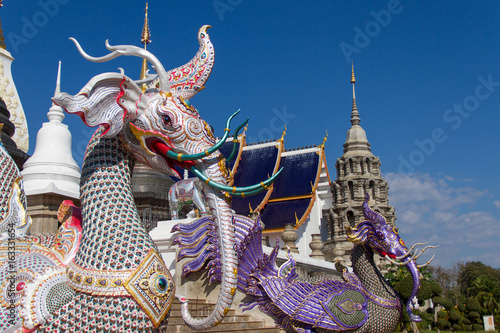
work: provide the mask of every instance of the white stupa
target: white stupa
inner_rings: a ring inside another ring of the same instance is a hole
[[[24,181],[25,192],[28,197],[28,202],[30,196],[47,194],[53,194],[67,198],[79,200],[80,169],[72,156],[72,137],[67,125],[61,123],[65,116],[64,111],[61,107],[53,104],[47,115],[50,122],[43,123],[42,127],[38,132],[36,140],[36,146],[33,155],[26,161],[22,174]],[[61,61],[59,63],[55,96],[60,93]]]

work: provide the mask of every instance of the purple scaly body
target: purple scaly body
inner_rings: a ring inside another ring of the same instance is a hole
[[[245,310],[258,306],[261,311],[273,317],[277,325],[284,329],[301,333],[346,331],[360,333],[386,333],[393,332],[399,322],[402,312],[400,299],[387,283],[375,265],[373,258],[374,252],[394,260],[403,260],[401,265],[406,265],[414,279],[413,296],[415,296],[420,282],[418,270],[415,260],[419,255],[408,250],[395,230],[388,226],[383,217],[369,208],[367,196],[364,206],[366,221],[360,223],[357,228],[348,230],[349,239],[355,243],[352,254],[353,273],[344,272],[343,279],[333,277],[329,278],[323,277],[314,283],[300,278],[295,271],[295,259],[289,254],[289,260],[280,267],[275,264],[280,245],[275,246],[269,257],[262,251],[260,220],[253,221],[248,218],[237,216],[236,228],[237,248],[239,255],[238,289],[251,297],[253,301],[246,304]],[[202,268],[204,263],[208,262],[210,282],[219,279],[219,256],[212,246],[206,251],[194,252],[190,255],[199,255],[183,266],[183,277]],[[181,253],[195,231],[193,227],[176,226],[173,231],[180,231],[180,235],[176,238],[176,243],[181,244]],[[212,243],[218,240],[210,236],[211,224],[209,220],[201,224],[196,220],[198,231],[207,230],[206,237],[203,242]],[[414,298],[406,306],[412,320],[418,321],[419,317],[411,313]]]

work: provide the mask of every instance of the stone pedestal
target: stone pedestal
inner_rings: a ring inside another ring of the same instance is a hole
[[[281,236],[281,238],[285,244],[285,245],[282,250],[288,250],[289,247],[292,253],[299,253],[298,248],[295,244],[296,239],[297,240],[298,236],[294,228],[294,225],[290,223],[286,223],[284,227],[285,229]]]
[[[324,244],[321,240],[321,234],[312,234],[312,240],[309,246],[311,248],[312,252],[310,255],[310,257],[321,260],[325,260],[325,257],[322,251]]]

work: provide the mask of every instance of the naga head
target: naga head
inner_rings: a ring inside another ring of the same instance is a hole
[[[412,321],[421,321],[420,317],[412,313],[412,309],[417,309],[418,305],[416,296],[420,287],[420,276],[419,269],[430,264],[434,256],[423,265],[417,265],[416,260],[427,248],[434,248],[437,246],[428,246],[424,248],[419,252],[413,250],[420,245],[424,245],[424,243],[418,243],[408,249],[396,229],[389,225],[382,215],[372,210],[368,205],[369,197],[367,193],[363,206],[363,210],[364,216],[367,220],[362,221],[354,228],[347,227],[348,240],[356,244],[365,244],[382,257],[399,266],[406,266],[412,276],[413,282],[413,286],[409,301],[406,306],[406,310]]]
[[[95,62],[105,62],[123,55],[140,57],[150,62],[155,68],[157,75],[148,75],[147,79],[135,81],[124,74],[123,70],[119,73],[103,73],[92,78],[78,94],[73,96],[66,93],[61,93],[53,99],[54,103],[63,107],[67,112],[79,115],[86,125],[92,127],[101,125],[105,128],[101,137],[111,137],[118,136],[137,160],[157,170],[178,178],[182,178],[176,169],[175,165],[185,169],[189,169],[205,182],[221,191],[231,192],[235,195],[249,195],[264,189],[274,181],[275,176],[255,186],[242,188],[230,187],[212,180],[207,170],[207,164],[218,164],[224,175],[225,171],[225,159],[218,151],[229,135],[231,120],[239,111],[233,114],[227,121],[222,138],[217,143],[211,126],[206,123],[189,101],[197,92],[201,91],[212,70],[214,62],[214,49],[206,30],[211,26],[205,25],[198,32],[200,48],[196,55],[189,63],[167,72],[161,63],[151,52],[139,47],[127,45],[111,46],[106,40],[106,47],[111,53],[101,57],[93,57],[87,54],[74,38],[70,38],[85,59]],[[147,89],[143,92],[139,85],[147,84]],[[248,120],[237,128],[245,125]]]

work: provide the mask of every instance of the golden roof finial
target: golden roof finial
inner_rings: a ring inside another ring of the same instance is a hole
[[[150,28],[149,30],[148,11],[148,2],[146,2],[145,13],[144,25],[142,30],[141,39],[141,43],[144,44],[146,49],[146,45],[149,44],[151,41],[150,36],[151,38]]]
[[[326,141],[327,141],[328,133],[326,130],[326,134],[324,138],[323,139],[322,144],[319,145],[318,148],[323,149],[324,149]]]
[[[277,141],[281,142],[284,142],[284,138],[286,134],[287,128],[286,129],[286,125],[285,123],[284,129],[282,133],[282,135],[280,139]]]
[[[355,78],[353,66],[353,60],[352,63],[352,68],[351,79],[351,83],[354,84],[355,82]]]

